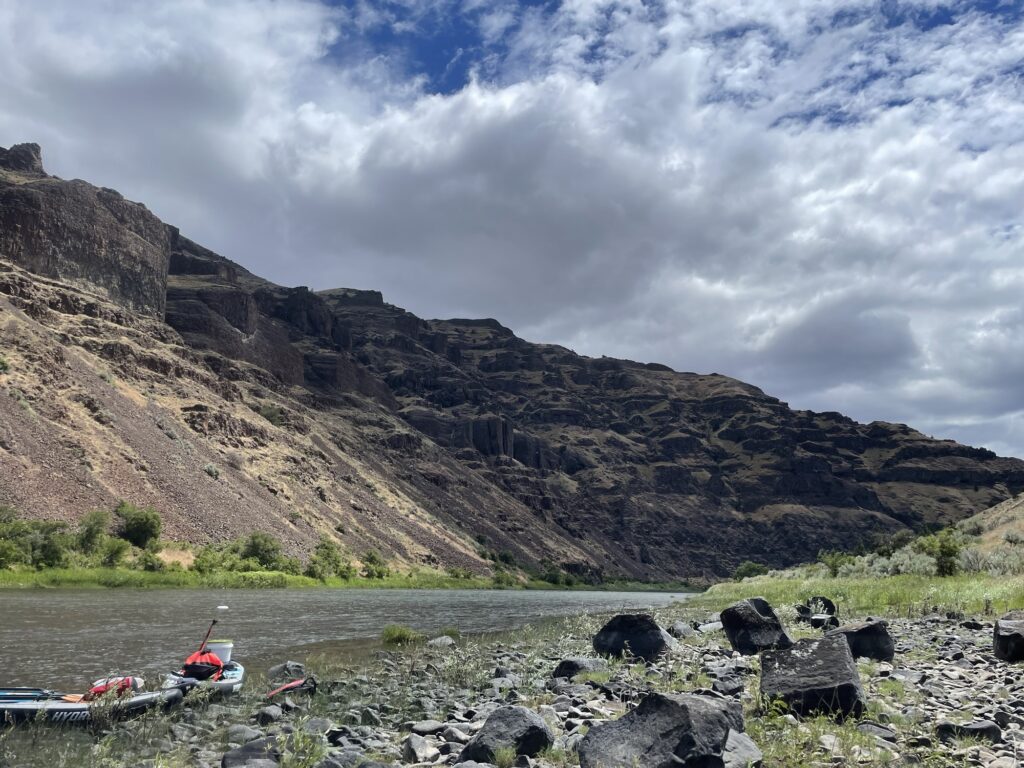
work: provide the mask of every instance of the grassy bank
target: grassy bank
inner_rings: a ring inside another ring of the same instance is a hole
[[[836,602],[843,616],[863,616],[867,615],[912,617],[934,612],[960,611],[968,614],[999,613],[1024,607],[1024,576],[993,576],[985,574],[965,574],[941,577],[937,576],[902,575],[869,577],[803,577],[786,574],[773,574],[715,585],[689,603],[691,607],[718,610],[737,600],[754,596],[762,596],[775,606],[781,607],[802,602],[810,597],[819,595],[828,597]]]
[[[479,576],[453,576],[445,572],[422,570],[404,574],[392,573],[381,578],[354,577],[347,579],[336,577],[321,580],[299,575],[269,571],[231,571],[204,573],[181,569],[168,569],[152,572],[126,568],[69,567],[34,570],[0,570],[0,589],[47,588],[194,588],[217,589],[329,588],[338,589],[502,589],[567,590],[571,588],[534,580],[512,586],[496,585],[492,578]],[[693,590],[684,585],[672,584],[662,585],[633,582],[611,582],[596,586],[577,585],[571,589],[611,591],[663,591],[680,592]]]

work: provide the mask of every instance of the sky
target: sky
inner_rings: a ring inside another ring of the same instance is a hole
[[[1024,457],[1024,30],[1022,0],[971,2],[924,0],[744,0],[515,2],[476,0],[317,1],[313,0],[89,0],[0,0],[0,146],[36,140],[49,172],[119,189],[206,246],[281,284],[381,289],[387,300],[425,317],[495,317],[528,340],[563,344],[583,354],[662,362],[679,370],[734,375],[797,407],[910,424],[924,432]]]

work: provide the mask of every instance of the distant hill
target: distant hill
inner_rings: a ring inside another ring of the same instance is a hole
[[[820,548],[850,548],[886,533],[959,521],[1024,491],[1024,462],[922,434],[901,424],[855,422],[838,413],[797,411],[753,386],[721,375],[674,372],[666,366],[581,356],[563,347],[526,342],[494,319],[424,320],[385,302],[379,292],[344,288],[321,292],[277,286],[187,239],[143,207],[110,190],[46,175],[36,144],[0,149],[0,355],[7,363],[0,385],[0,500],[34,516],[69,519],[124,498],[162,510],[169,536],[192,541],[231,538],[258,528],[280,536],[294,553],[307,550],[321,533],[333,536],[355,556],[373,547],[400,563],[487,570],[486,552],[529,567],[554,566],[581,576],[714,580],[748,559],[782,567],[812,558]]]

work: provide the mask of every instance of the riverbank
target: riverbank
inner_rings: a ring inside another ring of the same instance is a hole
[[[496,582],[492,577],[453,575],[441,571],[421,570],[408,573],[391,573],[381,578],[354,577],[346,579],[332,577],[322,580],[299,575],[270,571],[224,571],[205,573],[181,569],[150,571],[125,568],[48,568],[37,570],[0,570],[0,589],[51,588],[120,588],[271,589],[300,588],[363,589],[509,589],[580,591],[696,592],[700,589],[688,584],[611,581],[596,585],[576,584],[570,586],[534,579]]]
[[[419,644],[395,651],[382,651],[359,667],[340,666],[327,657],[310,667],[322,684],[314,696],[297,695],[270,707],[262,694],[272,683],[255,677],[241,696],[219,702],[195,701],[166,715],[118,725],[107,735],[57,743],[26,731],[7,735],[1,746],[14,765],[50,765],[58,747],[64,760],[100,766],[140,765],[155,768],[212,768],[219,765],[245,765],[236,750],[247,744],[252,751],[266,738],[275,739],[281,754],[271,752],[272,762],[290,768],[332,768],[354,766],[454,765],[467,740],[480,731],[493,711],[512,703],[536,713],[551,728],[552,744],[529,764],[537,768],[562,768],[579,764],[579,742],[590,729],[620,718],[651,692],[676,693],[713,688],[741,704],[747,733],[762,752],[764,767],[806,768],[829,765],[1015,766],[1023,750],[1024,669],[991,656],[993,616],[934,613],[917,598],[929,595],[970,602],[985,594],[961,584],[883,583],[876,599],[860,596],[851,582],[825,580],[777,585],[779,613],[793,639],[822,635],[797,621],[785,600],[795,602],[817,594],[835,597],[843,621],[862,617],[858,605],[877,606],[908,595],[911,608],[888,611],[896,657],[889,663],[861,659],[857,664],[866,702],[864,715],[837,722],[825,717],[800,719],[782,709],[765,705],[758,693],[760,661],[757,656],[735,657],[724,634],[712,626],[681,639],[677,648],[650,666],[615,660],[570,680],[553,678],[554,667],[563,659],[595,656],[591,640],[608,616],[579,616],[540,624],[503,635],[460,639],[453,648]],[[769,592],[770,583],[750,581],[716,587],[690,602],[651,612],[661,625],[706,623],[735,596]],[[963,739],[939,723],[963,724],[974,720],[993,722],[997,732]],[[514,755],[502,750],[489,764],[504,768],[513,764]]]

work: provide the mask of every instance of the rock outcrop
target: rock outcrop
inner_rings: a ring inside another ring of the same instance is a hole
[[[717,374],[678,373],[662,365],[581,356],[561,346],[527,343],[494,319],[425,320],[385,302],[379,292],[344,288],[320,292],[274,285],[200,245],[112,190],[48,176],[36,145],[18,145],[0,152],[0,343],[13,365],[4,385],[22,398],[0,398],[0,457],[0,500],[33,515],[77,515],[126,497],[161,508],[171,536],[200,541],[254,518],[298,553],[326,531],[355,553],[374,547],[403,562],[486,570],[484,556],[591,582],[607,576],[708,581],[728,574],[744,559],[781,567],[806,560],[822,549],[849,548],[897,531],[947,523],[973,514],[1024,489],[1024,463],[885,423],[859,424],[837,413],[799,411],[749,385]],[[214,488],[200,486],[192,475],[200,455],[205,463],[234,465]]]
[[[162,317],[165,305],[166,283],[171,247],[176,231],[162,222],[141,204],[128,201],[114,190],[97,188],[82,181],[67,182],[47,176],[43,170],[39,147],[33,144],[21,144],[0,153],[0,255],[33,273],[99,291],[116,302],[156,317]]]

